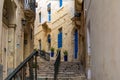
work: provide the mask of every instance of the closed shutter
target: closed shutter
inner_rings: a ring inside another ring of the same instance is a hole
[[[77,58],[78,54],[78,32],[79,31],[75,30],[74,39],[74,52],[75,56],[74,54],[75,60]]]
[[[61,48],[62,46],[62,33],[61,31],[58,35],[58,48]]]
[[[62,0],[60,0],[60,7],[62,7]]]

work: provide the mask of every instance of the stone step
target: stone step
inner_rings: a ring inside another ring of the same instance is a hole
[[[85,80],[87,79],[83,76],[79,76],[75,77],[57,77],[57,80]],[[38,79],[36,80],[54,80],[54,78],[52,77],[46,76],[48,77],[45,76],[43,77],[38,77]]]
[[[59,78],[64,77],[69,77],[67,78],[72,77],[77,77],[83,75],[84,75],[82,67],[80,63],[81,62],[61,62],[59,68],[58,77],[61,77]],[[54,77],[54,65],[55,61],[43,61],[45,62],[38,61],[38,65],[39,65],[38,69],[37,73],[38,71],[38,77],[40,78],[45,77],[43,78],[50,77]]]

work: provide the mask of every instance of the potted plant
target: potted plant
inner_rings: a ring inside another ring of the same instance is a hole
[[[51,57],[55,56],[54,55],[54,48],[52,46],[51,51]]]
[[[68,51],[66,50],[62,53],[64,53],[64,61],[67,61],[68,59]]]
[[[35,48],[34,51],[37,51],[39,49]]]

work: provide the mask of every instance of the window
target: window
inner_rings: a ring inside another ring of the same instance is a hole
[[[59,4],[61,8],[63,4],[63,0],[59,0]]]
[[[61,48],[62,46],[62,28],[59,29],[58,38],[58,48]]]
[[[33,37],[33,30],[31,28],[31,41]]]
[[[49,33],[48,38],[48,43],[51,43],[51,37]]]
[[[51,4],[50,2],[47,6],[48,14],[48,21],[51,21]]]
[[[41,51],[41,38],[39,41],[39,48]]]
[[[29,0],[25,0],[25,4],[28,4],[29,2]]]
[[[48,37],[48,50],[50,50],[51,46],[51,35],[49,33],[47,39]]]
[[[41,24],[41,11],[39,14],[39,21]]]

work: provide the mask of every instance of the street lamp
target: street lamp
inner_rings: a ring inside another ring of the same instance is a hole
[[[26,24],[26,19],[22,19],[21,21],[23,26],[27,25]]]

